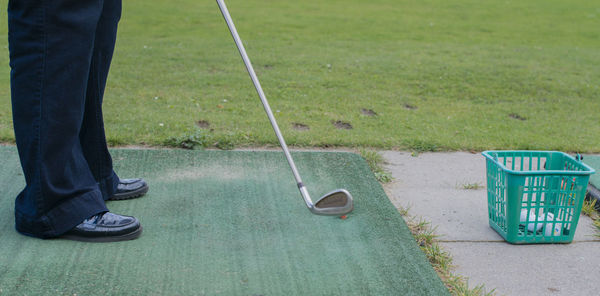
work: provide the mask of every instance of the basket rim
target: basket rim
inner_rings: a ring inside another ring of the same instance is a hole
[[[595,173],[595,169],[594,169],[581,161],[577,160],[569,154],[559,151],[530,150],[487,150],[482,152],[483,156],[497,164],[502,170],[508,173],[516,175],[585,175],[590,175]],[[582,171],[560,170],[543,170],[521,171],[513,170],[508,168],[501,163],[496,160],[490,153],[499,152],[505,153],[508,152],[516,152],[539,153],[559,153],[566,157],[583,166],[586,170]]]

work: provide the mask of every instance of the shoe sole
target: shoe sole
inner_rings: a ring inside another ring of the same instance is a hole
[[[118,236],[93,237],[86,237],[70,235],[65,235],[59,237],[65,239],[84,242],[115,242],[131,240],[138,238],[142,232],[142,226],[130,233]]]
[[[136,190],[125,193],[113,195],[109,200],[125,200],[140,197],[147,193],[149,189],[149,185],[146,185]]]

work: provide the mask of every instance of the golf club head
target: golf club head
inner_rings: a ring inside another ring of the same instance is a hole
[[[343,189],[337,189],[325,195],[318,200],[310,210],[315,214],[324,215],[343,215],[349,213],[353,210],[353,199],[351,195],[347,190]]]

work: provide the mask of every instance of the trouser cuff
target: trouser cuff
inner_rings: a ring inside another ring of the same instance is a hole
[[[100,190],[101,191],[103,200],[105,201],[109,199],[116,193],[118,186],[119,182],[119,178],[114,171],[113,171],[111,175],[108,177],[100,180],[98,183]]]
[[[26,216],[15,210],[16,226],[17,231],[27,235],[44,238],[49,238],[59,236],[73,228],[79,224],[84,220],[96,214],[108,211],[100,191],[94,190],[68,200],[47,212],[47,214],[32,221]]]

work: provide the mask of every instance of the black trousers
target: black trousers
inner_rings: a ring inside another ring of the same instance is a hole
[[[18,151],[27,185],[17,197],[15,203],[16,230],[30,236],[46,238],[60,235],[93,215],[107,211],[105,201],[115,192],[119,179],[112,169],[112,160],[107,148],[101,108],[104,90],[116,39],[117,25],[121,15],[121,0],[10,0],[8,6],[9,47],[11,72],[11,95],[14,127]]]

